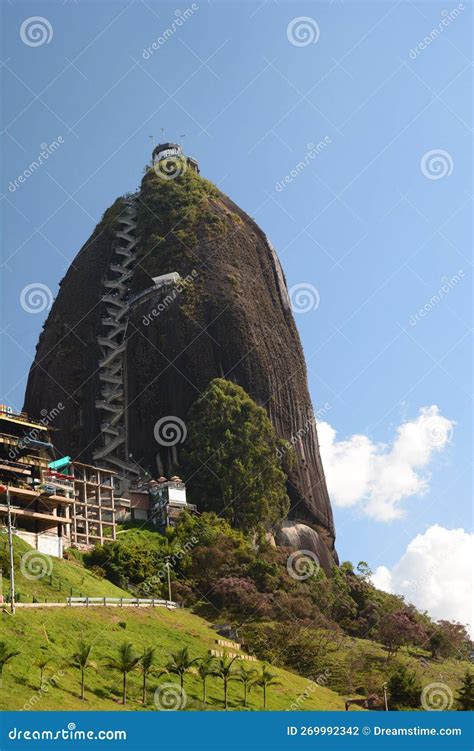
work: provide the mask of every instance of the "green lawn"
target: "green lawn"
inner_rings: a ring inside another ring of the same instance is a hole
[[[20,602],[32,602],[33,596],[39,601],[59,602],[64,601],[71,594],[75,596],[87,596],[131,597],[128,593],[108,581],[95,576],[81,565],[80,560],[64,560],[39,554],[25,542],[18,537],[14,537],[15,583],[15,590],[19,597]],[[2,590],[4,595],[8,594],[10,587],[10,582],[6,575],[8,571],[7,538],[6,534],[0,534],[0,547],[1,565],[3,569]],[[42,572],[46,575],[39,576]]]
[[[10,661],[4,670],[3,687],[0,692],[0,709],[19,710],[35,697],[28,707],[37,710],[118,710],[123,709],[121,702],[121,676],[103,666],[106,656],[113,654],[123,641],[131,641],[138,652],[149,646],[156,647],[157,665],[164,666],[171,652],[187,646],[192,657],[204,656],[210,648],[215,648],[216,634],[206,621],[184,610],[97,608],[19,609],[15,616],[2,613],[2,637],[11,649],[19,650],[21,654]],[[296,708],[303,710],[344,710],[343,698],[327,688],[313,684],[303,678],[283,670],[271,668],[282,684],[268,689],[267,708],[273,710],[289,710],[296,701]],[[79,699],[79,671],[66,665],[65,659],[74,649],[81,637],[94,643],[91,658],[96,665],[86,672],[86,702]],[[201,709],[201,683],[197,676],[189,675],[185,680],[188,709]],[[135,672],[129,676],[129,702],[126,709],[141,710],[141,676]],[[222,681],[214,677],[208,680],[208,708],[223,709]],[[39,694],[40,674],[34,663],[42,655],[52,656],[46,672],[47,691]],[[177,677],[173,675],[150,678],[150,685],[148,709],[154,709],[153,693],[158,686],[166,682],[177,683]],[[241,709],[242,685],[231,682],[229,690],[229,709]],[[262,709],[262,690],[254,689],[249,696],[249,709]],[[52,685],[50,678],[56,675],[57,685]],[[245,663],[249,665],[260,667],[260,663]]]

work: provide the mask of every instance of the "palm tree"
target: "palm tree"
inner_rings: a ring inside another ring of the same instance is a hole
[[[15,650],[9,650],[6,642],[2,641],[0,643],[0,687],[2,686],[3,674],[3,670],[6,664],[12,659],[16,656],[20,654],[20,652]]]
[[[122,702],[125,706],[127,699],[127,674],[136,668],[142,658],[135,654],[132,643],[130,642],[123,642],[118,648],[118,657],[110,656],[106,659],[106,666],[113,670],[116,670],[122,673]]]
[[[76,668],[81,671],[81,693],[80,697],[83,701],[85,698],[85,672],[88,667],[95,667],[94,663],[90,662],[90,656],[92,648],[92,643],[87,643],[83,641],[80,641],[77,649],[68,660],[68,663],[71,667]]]
[[[199,676],[202,682],[203,690],[202,696],[202,700],[203,704],[206,704],[206,681],[209,676],[216,675],[215,658],[211,655],[207,655],[200,659],[197,670]]]
[[[267,688],[270,686],[281,685],[281,682],[276,678],[276,674],[271,673],[268,669],[266,665],[262,665],[262,671],[259,677],[255,680],[255,684],[263,689],[263,709],[266,709],[266,702]]]
[[[224,688],[224,709],[227,709],[228,705],[228,683],[234,680],[238,680],[236,672],[232,667],[233,663],[239,658],[237,656],[230,658],[225,654],[217,661],[216,674],[223,680]]]
[[[47,665],[51,663],[51,658],[45,655],[41,655],[36,661],[35,659],[35,665],[39,668],[40,672],[40,689],[43,685],[44,672]]]
[[[258,671],[254,668],[248,669],[243,665],[241,665],[237,677],[239,681],[243,684],[244,692],[243,706],[247,708],[247,698],[248,692],[251,687],[252,686]]]
[[[140,669],[142,673],[143,680],[142,689],[142,702],[145,706],[147,702],[147,679],[150,673],[155,672],[154,663],[155,653],[155,649],[151,648],[145,648],[140,658]]]
[[[189,655],[188,648],[185,647],[175,653],[171,653],[170,658],[165,668],[167,672],[175,674],[179,676],[180,682],[181,694],[184,690],[184,678],[187,673],[192,672],[193,665],[199,662],[200,658],[191,659]]]

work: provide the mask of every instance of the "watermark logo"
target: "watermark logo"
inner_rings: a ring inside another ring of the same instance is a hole
[[[56,140],[54,140],[50,143],[42,143],[40,146],[40,153],[17,178],[9,183],[8,189],[13,194],[20,186],[22,184],[34,174],[64,142],[63,136],[58,136]]]
[[[175,284],[153,309],[142,317],[142,322],[144,326],[149,326],[155,318],[156,318],[170,306],[177,298],[180,294],[188,288],[191,282],[195,281],[198,276],[198,271],[194,269],[186,277]]]
[[[454,701],[453,692],[447,684],[441,683],[431,683],[423,688],[421,696],[421,706],[427,711],[443,711],[451,709]]]
[[[291,307],[294,313],[305,313],[313,311],[319,307],[320,301],[320,294],[316,287],[309,283],[304,282],[293,285],[289,290],[289,295]]]
[[[438,25],[431,30],[423,40],[410,49],[409,56],[410,59],[414,60],[421,55],[424,50],[438,38],[444,31],[465,9],[464,3],[460,2],[457,7],[456,7],[450,11],[444,9],[441,13],[442,18]]]
[[[53,566],[52,560],[49,556],[42,554],[35,550],[32,550],[25,553],[22,557],[20,563],[20,569],[23,576],[27,579],[32,581],[41,579],[52,574]]]
[[[153,432],[156,442],[163,446],[172,446],[185,441],[187,434],[187,429],[185,423],[178,416],[166,416],[159,419],[155,424]]]
[[[293,182],[310,163],[314,159],[332,142],[330,136],[326,136],[316,144],[312,143],[307,143],[308,150],[303,159],[299,161],[297,165],[286,175],[276,183],[275,188],[276,192],[282,192],[286,186]]]
[[[410,326],[414,327],[423,318],[442,301],[447,294],[464,278],[465,274],[463,269],[461,269],[450,277],[441,277],[442,285],[436,293],[426,302],[424,306],[417,311],[417,313],[412,315],[409,320]]]
[[[420,429],[423,441],[428,446],[434,448],[441,448],[452,441],[453,433],[453,423],[449,420],[438,414],[427,415],[420,421]]]
[[[427,152],[421,157],[421,171],[424,176],[431,180],[439,180],[452,174],[454,167],[452,156],[447,151],[440,149],[435,149]]]
[[[20,28],[20,38],[25,45],[32,47],[38,47],[50,43],[53,37],[53,27],[48,19],[40,16],[32,16],[23,21]]]
[[[175,683],[167,682],[158,687],[155,691],[154,696],[154,703],[157,709],[161,711],[166,711],[181,710],[185,708],[187,703],[187,696],[185,690]]]
[[[187,167],[186,160],[181,156],[170,156],[160,160],[153,165],[154,173],[160,178],[166,180],[174,180],[186,172]]]
[[[292,434],[290,439],[281,441],[276,450],[277,457],[281,460],[288,450],[294,449],[297,444],[301,442],[303,438],[307,435],[316,424],[317,420],[321,420],[331,408],[331,406],[327,401],[316,413],[317,414],[312,413],[307,417],[304,423],[296,432]]]
[[[53,296],[52,292],[48,286],[39,282],[35,282],[27,285],[23,288],[20,294],[20,304],[24,311],[28,313],[37,314],[50,309],[53,301]]]
[[[194,1],[189,8],[182,12],[179,10],[175,10],[175,18],[157,39],[156,38],[149,47],[143,49],[142,55],[143,59],[147,60],[168,41],[189,18],[200,8]]]
[[[319,560],[314,552],[307,550],[299,550],[291,553],[287,560],[287,570],[289,575],[294,579],[299,581],[303,581],[308,579],[316,574],[320,567]]]
[[[318,42],[320,35],[320,29],[318,23],[313,17],[301,16],[291,20],[287,28],[287,36],[288,40],[293,46],[300,47],[304,47]]]

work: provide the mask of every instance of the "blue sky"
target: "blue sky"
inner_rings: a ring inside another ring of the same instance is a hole
[[[203,173],[254,217],[271,239],[280,256],[290,288],[300,283],[317,288],[319,305],[308,312],[294,312],[308,362],[310,389],[316,411],[329,404],[323,419],[332,452],[328,473],[341,473],[355,457],[363,489],[348,500],[339,487],[334,493],[340,557],[395,569],[411,541],[435,525],[447,530],[471,530],[471,392],[472,102],[472,8],[468,3],[354,2],[183,2],[179,7],[167,2],[67,2],[3,2],[3,161],[1,206],[4,230],[1,394],[6,402],[21,408],[27,374],[47,310],[33,314],[22,307],[22,291],[28,284],[43,285],[55,295],[67,267],[106,209],[118,195],[137,187],[151,150],[150,135],[174,140],[184,133],[184,150],[198,159]],[[376,519],[370,508],[407,472],[396,506],[403,513],[388,521]],[[42,166],[21,182],[17,181],[45,144],[60,143]],[[421,459],[409,433],[421,426],[436,433]],[[39,36],[29,38],[27,18],[41,16]],[[357,460],[358,435],[365,436],[366,458]],[[303,161],[306,165],[281,189],[276,187]],[[326,143],[314,159],[307,157],[311,144]],[[392,445],[402,425],[408,425],[397,448]],[[164,43],[158,41],[166,29],[173,30]],[[437,412],[419,413],[434,404]],[[175,24],[188,8],[187,20]],[[425,316],[415,316],[427,304]]]

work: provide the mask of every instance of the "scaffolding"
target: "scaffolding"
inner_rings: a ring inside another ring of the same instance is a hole
[[[116,539],[116,515],[113,478],[116,472],[73,461],[72,468],[73,472],[74,494],[71,533],[71,543],[77,547],[87,549],[97,544]]]

